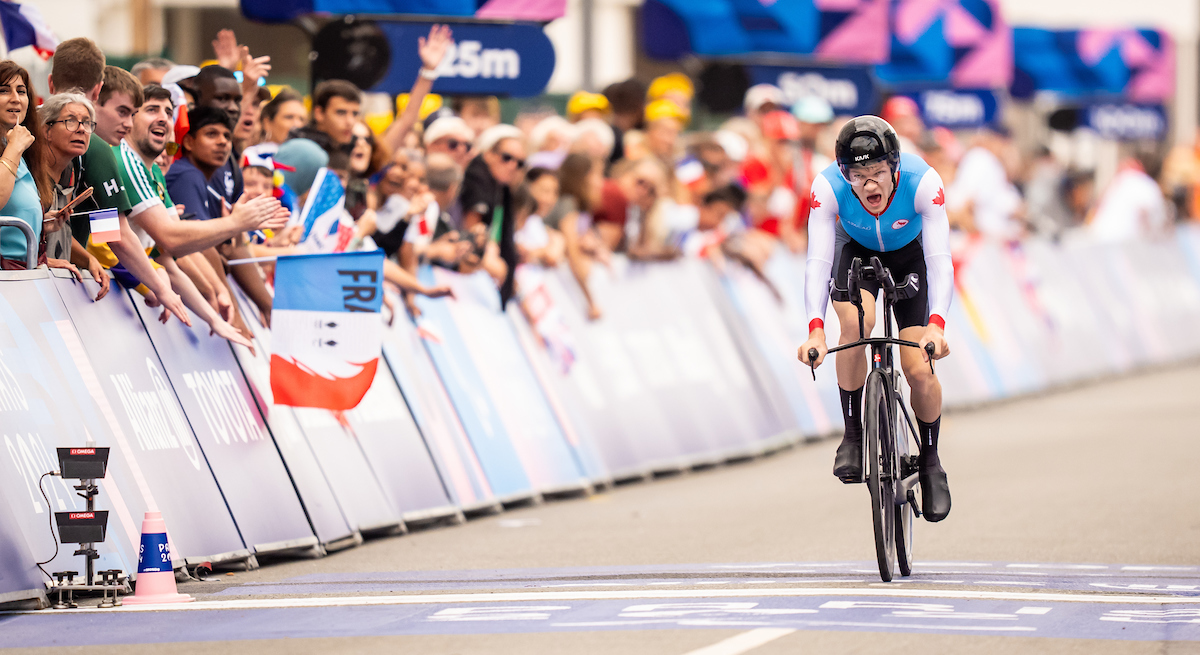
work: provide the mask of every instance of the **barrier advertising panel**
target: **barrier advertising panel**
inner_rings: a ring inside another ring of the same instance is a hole
[[[214,561],[245,558],[249,555],[203,452],[179,403],[178,392],[168,381],[159,358],[144,330],[129,297],[116,288],[100,301],[92,301],[100,287],[94,282],[57,278],[53,281],[73,323],[84,328],[73,334],[65,331],[62,335],[79,369],[91,366],[119,426],[114,454],[126,459],[143,495],[148,493],[147,510],[162,512],[169,526],[173,553],[178,557]]]
[[[506,315],[501,310],[495,284],[486,273],[480,272],[466,277],[441,269],[433,269],[434,277],[439,284],[449,284],[455,291],[456,300],[441,304],[480,375],[480,381],[493,402],[498,418],[510,440],[534,489],[539,492],[555,492],[589,487],[581,465],[568,446],[566,438]]]
[[[0,485],[0,603],[31,599],[45,599],[45,586],[43,577],[34,564],[36,560],[30,552],[27,544],[16,519],[12,514],[11,499],[7,494],[4,485]]]
[[[797,359],[797,349],[807,336],[807,326],[802,308],[788,296],[775,297],[767,286],[747,269],[733,262],[729,262],[722,276],[723,287],[748,334],[762,354],[772,377],[770,383],[785,399],[786,423],[806,435],[813,436],[833,433],[841,417],[840,413],[831,413],[823,403],[817,381],[813,380],[811,370]],[[829,376],[824,368],[818,378],[823,380]],[[776,258],[784,257],[783,253],[777,253]]]
[[[327,411],[321,432],[304,421],[305,431],[310,439],[322,439],[328,433],[330,443],[337,443],[336,432],[340,431],[358,444],[389,503],[405,521],[458,515],[458,510],[450,498],[437,469],[391,373],[385,366],[379,366],[370,389],[356,408],[345,412],[342,422]]]
[[[357,543],[361,537],[348,521],[303,432],[291,407],[274,405],[270,382],[270,331],[261,324],[256,311],[235,286],[237,300],[243,318],[255,336],[254,343],[256,347],[254,353],[241,346],[233,346],[232,350],[245,375],[258,409],[275,441],[312,528],[321,544],[328,547],[332,544]]]
[[[147,308],[138,296],[130,295],[163,365],[167,376],[174,388],[248,547],[258,552],[315,545],[316,540],[276,446],[262,418],[254,408],[254,400],[227,341],[208,334],[208,326],[194,316],[192,329],[173,319],[164,325],[157,320],[160,310]]]
[[[454,503],[467,512],[497,506],[496,500],[482,467],[463,426],[423,343],[423,338],[413,323],[401,315],[385,330],[383,350],[388,367],[402,394],[413,420],[420,431]],[[402,307],[402,300],[393,296],[394,307]]]
[[[113,433],[120,428],[114,411],[103,412],[96,400],[108,403],[93,372],[87,380],[76,367],[62,334],[78,335],[46,270],[4,274],[0,284],[0,443],[0,481],[10,512],[36,561],[53,555],[58,534],[49,530],[51,512],[84,510],[86,505],[71,486],[79,482],[42,474],[59,469],[55,447],[84,447],[90,437],[96,445],[113,448],[107,477],[98,482],[100,489],[96,507],[111,511],[106,543],[98,545],[97,569],[112,568],[134,571],[138,561],[139,527],[135,520],[147,507],[126,458],[118,447]],[[78,558],[73,557],[70,545],[58,549],[58,556],[47,564],[48,570],[80,570]]]

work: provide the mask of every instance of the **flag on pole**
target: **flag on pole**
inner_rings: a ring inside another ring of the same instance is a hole
[[[383,251],[282,256],[276,262],[274,307],[272,313],[272,347],[270,371],[271,386],[275,404],[338,410],[355,408],[371,386],[381,355],[383,325],[379,313],[382,305]]]
[[[295,220],[304,226],[301,244],[314,252],[343,252],[353,236],[353,221],[345,211],[345,190],[338,175],[327,168],[321,168],[317,172],[301,213]]]
[[[53,55],[59,42],[59,40],[50,29],[39,10],[31,5],[2,0],[0,4],[0,23],[3,29],[3,36],[7,50],[11,51],[26,46],[33,46],[40,56],[47,60]]]

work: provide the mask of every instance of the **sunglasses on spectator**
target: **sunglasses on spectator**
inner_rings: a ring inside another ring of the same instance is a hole
[[[180,146],[178,142],[166,142],[164,146],[164,151],[169,157],[173,157],[180,151]]]
[[[524,168],[526,163],[524,159],[519,158],[509,153],[501,152],[499,155],[502,162],[506,164],[516,162],[518,168]]]
[[[95,121],[80,121],[74,117],[66,119],[47,121],[46,125],[51,126],[60,122],[70,132],[76,132],[82,125],[84,132],[89,133],[93,132],[97,124]]]
[[[447,147],[451,150],[457,150],[461,148],[464,150],[469,150],[471,144],[467,141],[460,141],[456,139],[452,138],[448,138],[446,143]]]

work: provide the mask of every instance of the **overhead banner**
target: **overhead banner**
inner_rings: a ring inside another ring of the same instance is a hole
[[[216,562],[250,557],[203,451],[178,399],[179,390],[173,388],[128,296],[115,288],[104,299],[93,301],[100,287],[89,278],[82,282],[57,277],[53,280],[73,324],[88,327],[77,332],[77,341],[68,333],[62,334],[77,368],[86,371],[85,380],[95,378],[119,427],[110,459],[124,458],[146,499],[148,511],[161,511],[169,522],[173,554],[186,559]]]
[[[433,92],[441,94],[486,95],[528,97],[542,94],[554,70],[556,56],[552,43],[538,24],[516,23],[509,24],[471,23],[452,25],[454,40],[437,70],[438,78],[433,85]],[[428,35],[431,22],[397,22],[380,20],[375,22],[390,46],[392,54],[391,63],[383,77],[370,91],[394,94],[408,93],[417,77],[422,62],[416,55],[418,39]]]
[[[1039,91],[1051,91],[1067,97],[1082,98],[1098,96],[1118,97],[1136,103],[1165,103],[1173,97],[1175,84],[1175,47],[1171,36],[1162,29],[1129,29],[1053,30],[1031,27],[1017,27],[1013,29],[1015,72],[1011,88],[1012,95],[1017,98],[1029,98]]]
[[[858,115],[877,112],[880,101],[878,90],[868,67],[862,66],[832,67],[817,67],[749,65],[747,69],[752,84],[773,84],[783,91],[788,103],[793,104],[803,97],[816,96],[826,99],[837,114]]]
[[[227,341],[209,334],[208,326],[193,315],[193,327],[189,328],[173,317],[165,326],[157,320],[161,310],[146,307],[140,296],[130,295],[164,367],[164,371],[180,401],[247,545],[257,553],[316,545],[317,541],[271,435],[261,416],[256,410],[254,400]]]
[[[485,2],[474,0],[241,0],[240,4],[243,15],[254,21],[286,23],[312,13],[319,13],[336,15],[349,14],[384,15],[392,14],[455,17],[472,17],[488,19],[508,20],[550,21],[565,15],[566,0],[539,0],[533,3],[526,0],[489,0]]]

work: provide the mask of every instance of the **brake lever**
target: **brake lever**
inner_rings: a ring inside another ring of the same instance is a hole
[[[931,342],[925,345],[924,349],[928,356],[928,362],[930,366],[931,373],[935,373],[933,364],[934,358],[934,354],[936,350],[935,345]]]
[[[818,350],[814,348],[810,348],[808,352],[810,366],[814,382],[816,381],[815,370],[815,363],[819,355]]]

